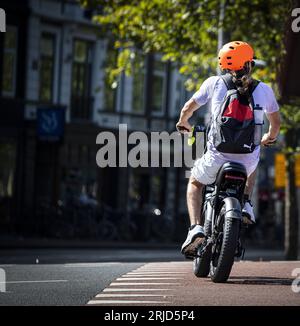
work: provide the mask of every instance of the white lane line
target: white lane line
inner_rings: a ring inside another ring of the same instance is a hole
[[[163,298],[167,297],[172,296],[174,295],[157,294],[141,294],[143,293],[137,294],[120,294],[112,293],[110,294],[100,294],[96,295],[96,298],[109,297],[165,297]]]
[[[189,268],[180,269],[176,268],[172,269],[143,269],[135,270],[135,272],[184,272],[188,271],[191,267],[190,265]]]
[[[150,272],[146,271],[148,272],[129,272],[126,274],[124,275],[146,275],[150,274],[157,275],[163,274],[162,275],[168,274],[166,275],[173,274],[186,274],[186,272],[174,272],[170,271],[170,272],[165,271],[161,272],[156,271],[154,272]]]
[[[275,263],[279,264],[284,263],[282,264],[296,263],[300,265],[300,261],[298,260],[299,261],[294,261],[290,260],[292,261],[269,261],[269,263]],[[266,261],[265,262],[266,264]]]
[[[174,267],[179,268],[185,268],[191,265],[191,263],[187,264],[175,264],[165,265],[161,264],[157,265],[149,265],[149,264],[138,267],[140,269],[159,269],[176,268]]]
[[[167,277],[119,277],[121,278],[117,278],[116,281],[128,281],[145,280],[177,280],[182,279],[184,278]]]
[[[134,270],[127,273],[182,273],[188,270],[189,269],[181,270],[176,269],[178,270],[165,269],[167,270]]]
[[[129,292],[144,291],[148,292],[149,291],[170,291],[173,289],[160,288],[162,289],[145,288],[126,288],[128,289],[120,288],[108,288],[110,287],[106,288],[101,292]]]
[[[161,277],[169,279],[175,277],[177,278],[178,276],[181,280],[182,279],[184,275],[180,275],[176,274],[177,275],[171,274],[160,275],[158,274],[136,274],[134,275],[123,275],[120,277],[125,278],[139,278],[139,279],[144,277],[145,278],[157,278]]]
[[[113,282],[109,285],[112,286],[124,286],[131,285],[129,286],[135,285],[133,286],[140,285],[178,285],[178,283],[174,282],[130,282],[126,283],[120,282]]]
[[[49,283],[68,282],[68,280],[37,280],[35,281],[12,281],[0,282],[0,283],[13,284],[31,283]]]
[[[179,267],[184,267],[189,265],[192,263],[184,264],[181,263],[177,264],[165,264],[161,263],[156,265],[151,264],[147,264],[137,267],[140,268],[167,268],[176,266]]]
[[[193,265],[188,265],[190,266],[182,267],[177,266],[162,268],[145,267],[143,267],[138,269],[139,271],[143,270],[144,271],[182,271],[186,270],[192,266]]]
[[[133,272],[135,273],[132,272],[124,274],[125,275],[133,275],[131,276],[138,275],[154,275],[159,276],[159,275],[163,276],[168,275],[179,275],[179,276],[187,273],[185,272]]]
[[[153,304],[164,303],[166,304],[171,302],[165,301],[152,301],[128,300],[92,300],[87,303],[87,304],[91,305],[108,304],[134,304],[139,303],[146,304]]]
[[[144,265],[137,268],[138,269],[162,269],[179,268],[185,268],[191,265],[191,263],[187,264],[189,265],[181,265],[183,264],[177,265],[156,265],[158,266],[150,265]]]

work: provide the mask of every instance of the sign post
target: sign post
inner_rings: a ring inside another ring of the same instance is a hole
[[[60,107],[54,106],[52,107],[42,107],[37,109],[37,135],[39,140],[44,141],[53,142],[57,142],[62,140],[64,135],[65,119],[65,107]]]
[[[284,154],[282,153],[276,153],[275,156],[275,188],[283,188],[285,187],[286,179],[286,173],[285,169],[286,159]],[[295,157],[295,183],[297,187],[300,187],[300,154],[296,154]]]

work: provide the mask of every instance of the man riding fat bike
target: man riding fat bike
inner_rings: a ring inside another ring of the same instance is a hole
[[[255,218],[251,201],[251,195],[254,187],[256,171],[260,155],[260,145],[268,146],[275,142],[280,129],[280,119],[279,108],[272,89],[263,82],[254,80],[251,76],[254,65],[254,52],[251,46],[245,42],[239,41],[234,41],[224,45],[219,52],[218,59],[220,68],[223,74],[219,76],[213,76],[206,79],[197,92],[186,102],[181,111],[180,118],[176,125],[177,130],[183,133],[192,131],[189,120],[196,110],[210,101],[210,107],[211,121],[207,137],[206,151],[203,156],[195,161],[187,187],[187,203],[190,221],[190,225],[187,237],[180,251],[187,257],[196,256],[198,248],[205,239],[204,222],[201,212],[203,187],[213,183],[221,166],[228,161],[240,163],[245,166],[248,177],[244,195],[244,206],[242,212],[245,222],[251,224],[255,223]],[[269,131],[262,135],[263,117],[265,113],[269,123]],[[238,124],[239,128],[234,127]]]

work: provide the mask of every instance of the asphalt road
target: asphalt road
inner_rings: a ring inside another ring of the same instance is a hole
[[[112,250],[108,249],[96,250],[61,250],[57,249],[39,250],[15,250],[0,250],[0,305],[68,305],[133,306],[138,305],[163,306],[240,305],[293,305],[300,306],[300,281],[295,285],[299,284],[299,292],[293,291],[292,285],[295,278],[291,272],[296,268],[300,268],[300,261],[288,262],[280,261],[283,253],[272,251],[250,251],[246,256],[246,261],[235,263],[229,281],[225,284],[213,284],[209,278],[201,279],[194,276],[192,270],[192,262],[184,260],[177,250],[138,250],[134,249]],[[3,275],[5,271],[6,283],[3,282]]]
[[[0,305],[84,305],[98,293],[110,284],[113,280],[126,273],[142,265],[146,262],[151,261],[182,260],[182,257],[178,250],[155,250],[117,249],[75,249],[71,250],[63,249],[15,249],[13,250],[0,250],[0,267],[5,273],[6,278],[5,287],[5,292],[0,292]],[[1,271],[0,273],[0,291],[1,289]]]

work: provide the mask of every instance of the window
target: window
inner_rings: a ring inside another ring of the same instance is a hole
[[[162,205],[162,177],[160,174],[160,170],[159,168],[156,175],[152,175],[152,185],[151,183],[152,189],[152,199],[153,205],[160,209],[162,208],[161,203]]]
[[[16,144],[13,140],[7,139],[0,139],[0,225],[4,224],[8,225],[12,216],[13,203],[15,174],[16,154]]]
[[[136,55],[136,56],[133,63],[133,87],[132,106],[133,112],[137,113],[142,112],[144,111],[145,81],[145,57],[141,55]]]
[[[166,67],[165,63],[162,62],[156,59],[155,59],[153,63],[152,78],[152,94],[151,98],[152,100],[151,111],[155,114],[159,114],[163,113],[164,107],[165,86],[166,82],[166,75],[165,70],[166,72]]]
[[[17,27],[11,26],[7,26],[6,34],[4,32],[4,47],[3,70],[3,83],[2,81],[3,87],[3,95],[10,97],[14,97],[16,88],[16,73],[17,51]]]
[[[109,77],[109,73],[106,71],[105,77],[104,80],[104,110],[112,112],[116,110],[117,85],[116,81],[112,83],[112,82]],[[116,64],[118,52],[117,51],[114,47],[113,40],[110,40],[108,43],[106,53],[106,58],[104,67],[106,68],[115,66]]]
[[[53,102],[53,87],[54,75],[55,53],[55,36],[51,34],[42,34],[40,46],[40,88],[39,95],[40,101],[45,102]]]
[[[90,120],[92,115],[92,107],[93,101],[90,95],[91,87],[91,73],[92,51],[92,43],[87,41],[81,40],[74,40],[73,59],[72,74],[71,97],[71,103],[72,109],[71,113],[72,119]]]
[[[129,180],[129,200],[130,210],[140,210],[144,209],[149,205],[150,189],[150,176],[149,171],[143,168],[138,168],[134,169],[131,169]]]

